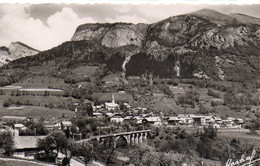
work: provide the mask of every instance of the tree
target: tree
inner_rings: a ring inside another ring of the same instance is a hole
[[[31,121],[29,121],[24,125],[28,128],[24,131],[22,131],[21,130],[20,135],[47,135],[48,133],[48,132],[44,126],[42,122],[42,121],[37,122]]]
[[[115,152],[117,148],[116,145],[115,139],[112,137],[108,137],[110,138],[106,139],[102,142],[101,143],[93,142],[93,144],[95,152],[95,158],[102,161],[107,165],[111,164],[113,159],[117,158],[116,157],[116,153]]]
[[[88,142],[85,142],[81,144],[74,143],[70,143],[69,146],[71,153],[72,156],[84,156],[85,164],[86,164],[92,160],[93,160],[95,153],[94,149],[96,148],[92,144]]]
[[[14,146],[14,141],[12,133],[9,131],[3,131],[5,132],[1,132],[0,135],[0,147],[4,149],[5,150],[5,154],[10,156],[13,150]]]
[[[49,96],[51,94],[46,90],[45,89],[44,96]]]
[[[10,103],[8,102],[4,102],[3,105],[3,107],[9,107],[10,105]]]
[[[154,151],[154,148],[146,144],[142,144],[142,145],[137,147],[132,150],[130,150],[129,154],[130,162],[135,165],[141,165],[145,157],[148,154]]]
[[[178,153],[168,152],[156,152],[154,148],[148,145],[143,144],[140,146],[136,147],[129,152],[129,156],[131,164],[133,164],[137,166],[142,166],[146,165],[155,166],[172,166],[181,165],[185,163],[189,165],[196,163],[196,165],[198,164],[197,161],[196,161],[186,157],[188,156],[183,154]]]
[[[211,125],[207,126],[209,127],[204,127],[203,130],[204,131],[202,135],[202,137],[206,137],[211,139],[215,139],[217,136],[218,132],[217,128],[215,128]]]
[[[87,104],[86,110],[88,115],[91,116],[93,116],[93,109],[91,105],[89,104]]]
[[[38,143],[38,148],[44,150],[46,154],[50,154],[54,151],[52,150],[57,150],[57,153],[61,151],[65,151],[67,149],[68,145],[68,141],[64,133],[60,131],[56,132],[54,132],[49,135],[43,139],[39,140]]]

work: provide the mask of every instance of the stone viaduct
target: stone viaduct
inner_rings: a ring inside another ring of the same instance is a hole
[[[107,139],[110,138],[115,138],[115,142],[117,142],[119,138],[124,138],[127,143],[128,144],[133,145],[140,144],[144,142],[146,142],[148,134],[152,131],[150,130],[141,130],[139,131],[134,131],[126,132],[111,134],[95,136],[90,137],[90,138],[77,141],[74,142],[79,143],[81,143],[92,140],[97,140],[98,142],[102,142]]]

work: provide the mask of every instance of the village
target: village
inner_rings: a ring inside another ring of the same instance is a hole
[[[87,134],[80,133],[79,126],[74,121],[66,117],[47,119],[43,120],[38,118],[25,117],[5,116],[1,117],[1,132],[6,131],[11,131],[14,141],[14,147],[12,157],[33,160],[37,158],[34,158],[42,152],[38,147],[38,140],[45,138],[49,134],[54,132],[61,131],[65,133],[67,138],[76,141],[83,140],[93,136],[105,134],[113,134],[121,132],[126,132],[151,129],[161,127],[172,127],[196,129],[202,128],[206,126],[211,126],[214,128],[232,129],[230,128],[243,128],[247,121],[241,118],[227,117],[224,119],[216,116],[193,114],[187,114],[165,115],[161,112],[156,114],[151,112],[146,108],[140,107],[132,108],[128,103],[118,104],[113,93],[111,96],[112,101],[107,101],[99,105],[95,105],[92,103],[91,107],[93,112],[91,116],[87,115],[96,121],[108,121],[100,126],[96,126],[96,132],[91,132]],[[66,155],[62,153],[58,153],[55,161],[57,165]],[[76,114],[80,109],[80,103],[74,103],[74,107]],[[36,131],[41,127],[43,131]],[[71,160],[71,162],[77,162],[77,161]],[[34,127],[30,126],[34,123]],[[128,126],[125,128],[121,126]]]
[[[151,125],[158,126],[166,125],[169,126],[195,127],[213,125],[214,128],[241,128],[245,122],[245,120],[241,118],[227,117],[224,119],[214,116],[194,114],[179,114],[175,116],[166,116],[162,113],[157,116],[152,113],[147,113],[147,108],[138,107],[133,109],[128,103],[123,103],[124,107],[129,111],[129,115],[124,116],[124,113],[120,111],[116,112],[114,111],[120,110],[119,105],[115,101],[112,95],[112,101],[101,105],[93,106],[93,116],[100,117],[104,116],[110,119],[110,122],[121,123],[129,122],[130,121],[134,121],[138,124],[146,123]],[[106,110],[105,112],[102,110]]]

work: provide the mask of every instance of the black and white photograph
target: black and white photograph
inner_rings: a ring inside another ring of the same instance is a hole
[[[106,0],[53,0],[39,1],[0,0],[0,166],[260,166],[260,0]]]

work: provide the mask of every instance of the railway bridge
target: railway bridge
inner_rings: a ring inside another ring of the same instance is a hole
[[[116,143],[119,139],[121,139],[125,140],[127,144],[134,145],[140,144],[144,142],[146,142],[148,134],[152,131],[150,130],[141,130],[139,131],[121,132],[122,133],[108,134],[104,135],[92,136],[90,138],[84,139],[77,141],[74,142],[78,143],[82,143],[87,141],[96,140],[99,142],[103,142],[108,139],[113,137]]]

